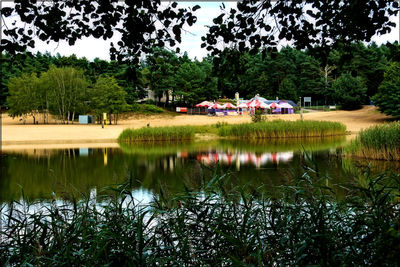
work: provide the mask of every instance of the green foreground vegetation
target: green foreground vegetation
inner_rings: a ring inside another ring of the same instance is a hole
[[[32,203],[25,199],[19,203],[15,201],[1,206],[0,251],[0,266],[24,265],[57,266],[77,265],[108,266],[112,264],[144,266],[155,265],[208,265],[212,266],[231,265],[325,265],[369,265],[392,266],[397,263],[400,252],[400,211],[399,207],[400,175],[387,173],[371,177],[366,171],[363,176],[353,177],[348,184],[340,184],[347,192],[346,198],[338,198],[329,182],[329,178],[310,168],[305,168],[306,172],[294,180],[292,185],[278,186],[272,194],[256,188],[243,187],[227,189],[226,185],[230,183],[227,175],[217,175],[197,188],[193,188],[172,196],[162,189],[151,203],[142,203],[134,199],[131,189],[131,181],[99,192],[96,197],[81,196],[81,200],[59,201]]]
[[[368,159],[389,160],[393,160],[400,161],[400,122],[393,122],[395,123],[390,123],[371,127],[367,129],[360,131],[359,135],[349,145],[345,147],[345,151],[347,155],[354,156]]]

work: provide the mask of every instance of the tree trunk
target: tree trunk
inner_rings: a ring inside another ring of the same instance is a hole
[[[109,123],[111,126],[112,122],[112,115],[110,112],[109,117]]]
[[[70,111],[68,111],[67,114],[67,124],[69,124],[70,118]]]
[[[73,112],[72,115],[72,124],[74,124],[74,118],[75,112]]]

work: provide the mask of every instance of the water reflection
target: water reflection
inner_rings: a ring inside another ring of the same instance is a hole
[[[213,165],[218,163],[226,165],[234,165],[239,172],[241,165],[252,165],[259,168],[269,163],[278,164],[281,162],[289,162],[293,159],[294,153],[293,151],[287,152],[279,152],[257,153],[250,153],[252,152],[242,153],[238,152],[234,153],[226,153],[223,151],[218,151],[214,152],[210,151],[205,153],[201,152],[196,155],[196,159],[200,162],[205,165]]]
[[[346,139],[342,137],[329,139],[287,140],[281,143],[277,140],[264,142],[246,142],[228,140],[182,143],[169,143],[137,144],[133,146],[121,145],[121,148],[87,148],[65,149],[40,149],[7,151],[7,156],[0,157],[1,164],[0,193],[0,202],[20,199],[22,187],[26,197],[33,199],[51,199],[51,192],[55,192],[58,198],[68,198],[72,194],[89,194],[94,189],[100,189],[113,184],[118,184],[130,179],[133,184],[133,189],[138,198],[148,201],[153,194],[158,194],[160,187],[171,193],[181,190],[184,183],[189,186],[197,187],[213,176],[217,169],[222,173],[231,173],[229,182],[232,186],[246,184],[271,187],[291,182],[293,178],[302,175],[306,163],[303,155],[304,151],[312,151],[312,156],[322,173],[326,173],[338,180],[348,177],[350,163],[343,163],[341,157],[336,154]]]

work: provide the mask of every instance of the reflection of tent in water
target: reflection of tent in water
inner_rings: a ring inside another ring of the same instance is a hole
[[[254,165],[258,168],[270,162],[277,164],[280,162],[286,162],[290,161],[293,157],[293,152],[286,152],[264,153],[260,154],[250,153],[238,153],[236,154],[232,153],[210,152],[208,153],[201,153],[196,155],[196,159],[206,165],[210,164],[214,164],[218,162],[224,164],[231,165],[234,163],[240,166],[242,163],[243,165],[250,164]]]

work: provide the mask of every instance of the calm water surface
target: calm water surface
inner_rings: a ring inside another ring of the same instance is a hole
[[[181,143],[162,143],[123,145],[119,148],[42,149],[6,151],[7,155],[1,157],[0,203],[21,199],[21,189],[30,200],[51,198],[53,191],[59,198],[68,197],[70,192],[87,193],[100,190],[110,185],[121,183],[129,179],[133,179],[135,193],[138,198],[146,199],[159,192],[160,187],[171,193],[181,191],[184,183],[189,186],[197,186],[215,175],[229,173],[229,184],[233,186],[238,185],[262,186],[271,190],[278,185],[290,183],[302,174],[307,163],[305,153],[310,154],[321,173],[329,175],[334,183],[349,179],[349,174],[359,167],[359,163],[340,157],[341,147],[346,141],[346,137],[300,140],[295,139],[268,141],[233,141],[223,140]],[[398,166],[375,162],[376,169],[397,169]]]

